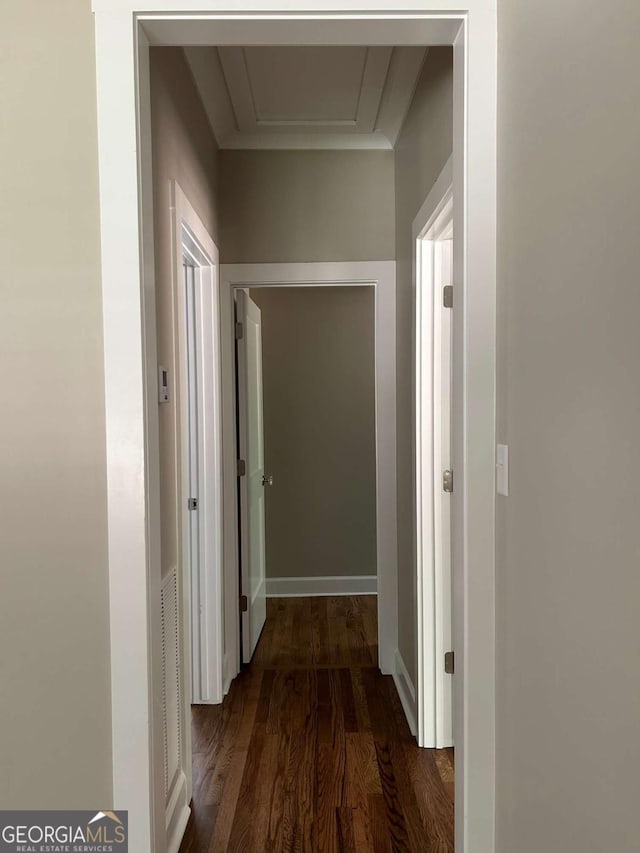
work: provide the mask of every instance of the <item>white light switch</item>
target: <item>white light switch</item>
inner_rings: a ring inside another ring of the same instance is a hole
[[[497,491],[498,495],[509,496],[509,451],[507,445],[497,444],[496,462],[497,484]]]

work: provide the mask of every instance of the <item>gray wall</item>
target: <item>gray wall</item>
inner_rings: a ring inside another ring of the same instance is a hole
[[[413,255],[412,222],[452,151],[452,50],[448,48],[431,48],[428,53],[410,110],[396,146],[395,159],[396,238],[397,257],[397,469],[398,491],[398,575],[399,649],[415,684],[417,675],[415,622],[416,614],[416,583],[413,546],[414,532],[413,426],[412,403],[414,375],[412,348],[412,259]]]
[[[499,7],[499,437],[510,444],[511,486],[509,499],[498,498],[497,660],[497,824],[499,853],[604,853],[636,853],[640,848],[640,534],[640,334],[640,237],[640,111],[640,7],[636,0],[621,0],[609,5],[552,0],[501,0]]]
[[[0,484],[0,802],[3,808],[93,808],[111,805],[111,741],[106,523],[106,485],[95,80],[93,25],[89,0],[60,0],[52,4],[25,0],[3,4],[0,31],[0,186],[0,256],[3,260],[0,287],[0,360],[3,365]]]
[[[640,175],[638,153],[639,10],[635,0],[621,0],[612,8],[563,0],[499,0],[499,432],[511,449],[511,494],[498,508],[497,649],[498,853],[637,853],[640,828],[637,795],[640,785],[640,633],[638,625],[640,535],[636,515],[640,500],[638,365]],[[3,8],[0,53],[3,125],[0,137],[2,261],[0,345],[6,370],[3,388],[0,564],[2,568],[1,632],[0,797],[3,807],[93,807],[111,804],[108,609],[94,62],[89,0],[58,0],[54,5],[24,0]],[[398,352],[400,380],[399,451],[402,571],[408,540],[402,513],[409,508],[408,355],[403,343]],[[442,121],[425,136],[422,197],[438,171]],[[403,198],[412,198],[402,140],[397,162],[399,221],[405,218]],[[449,115],[442,77],[429,96],[434,115]],[[401,278],[398,332],[407,332],[406,278]],[[401,630],[413,614],[402,613]]]
[[[152,136],[153,148],[154,229],[156,270],[156,303],[158,363],[169,368],[173,383],[177,382],[177,332],[173,291],[171,201],[171,183],[177,181],[214,240],[219,243],[219,233],[217,148],[182,50],[178,48],[152,48],[150,52]],[[179,445],[177,409],[177,393],[171,393],[169,402],[159,407],[162,576],[178,565],[177,531],[180,524],[177,503],[177,467],[176,452]]]
[[[391,260],[395,255],[394,226],[394,160],[392,151],[224,151],[220,152],[222,202],[221,260],[225,263],[344,261]]]
[[[376,574],[376,517],[374,291],[372,287],[300,288],[284,287],[253,289],[250,296],[262,310],[264,404],[265,471],[274,476],[274,485],[266,492],[266,529],[267,575],[273,577],[305,577]]]

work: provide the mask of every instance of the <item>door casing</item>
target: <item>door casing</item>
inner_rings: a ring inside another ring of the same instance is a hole
[[[238,521],[235,478],[237,453],[235,421],[234,342],[234,290],[275,286],[300,287],[369,286],[375,287],[376,483],[376,506],[379,648],[379,660],[382,673],[393,674],[397,640],[397,532],[395,490],[396,486],[395,261],[376,262],[253,264],[222,264],[220,274],[222,362],[224,493],[225,637],[224,681],[225,692],[240,668],[239,627],[237,588],[239,561],[237,538]]]
[[[495,849],[495,543],[497,16],[496,0],[403,0],[401,11],[389,0],[236,0],[231,11],[224,0],[93,0],[95,27],[104,342],[111,675],[113,807],[130,809],[130,846],[141,853],[166,850],[162,791],[157,783],[162,771],[162,734],[155,701],[160,681],[160,622],[159,485],[149,64],[149,44],[336,44],[453,45],[454,67],[454,271],[460,304],[453,327],[453,460],[459,486],[453,498],[454,639],[457,661],[454,732],[456,744],[456,853],[489,853]]]
[[[179,729],[182,785],[171,790],[166,810],[166,830],[168,850],[179,844],[189,816],[192,791],[192,750],[190,724],[191,704],[215,704],[222,700],[222,612],[216,605],[222,594],[222,528],[221,425],[219,371],[215,363],[219,347],[219,257],[217,247],[179,184],[173,181],[171,191],[172,250],[173,266],[172,274],[174,327],[176,344],[175,376],[170,376],[169,394],[175,396],[175,417],[177,448],[176,464],[178,565],[177,574],[181,620],[178,634],[180,666],[179,670],[182,720]],[[188,510],[188,501],[192,496],[190,474],[192,466],[196,467],[199,490],[197,496],[200,521],[206,517],[210,523],[200,525],[197,542],[193,540],[191,528],[193,513]],[[193,269],[193,288],[192,317],[188,318],[186,284],[182,276],[185,259]],[[189,367],[190,357],[194,357],[199,367],[199,383],[195,401],[190,399],[193,374]],[[190,318],[198,327],[194,341],[188,341],[187,325]],[[192,548],[198,548],[198,571],[193,571]],[[197,418],[198,427],[193,431],[192,416]]]
[[[419,746],[439,748],[452,745],[452,676],[445,672],[444,654],[452,650],[451,541],[451,496],[443,491],[442,472],[451,465],[450,438],[442,435],[442,412],[445,406],[450,419],[452,394],[442,395],[443,350],[442,335],[447,338],[446,372],[450,373],[451,321],[450,311],[457,311],[457,288],[453,285],[454,308],[444,308],[442,287],[453,282],[443,279],[440,268],[441,240],[452,231],[453,201],[453,163],[450,157],[413,221],[412,234],[414,249],[413,255],[415,375],[415,540],[414,544],[417,575],[416,619],[417,639],[417,725]],[[455,494],[457,476],[454,469],[453,478]]]
[[[183,593],[184,651],[183,665],[187,704],[216,704],[222,700],[222,657],[220,653],[223,634],[222,611],[215,603],[222,597],[222,510],[220,373],[218,364],[220,347],[219,294],[219,251],[180,185],[174,181],[171,188],[174,271],[173,280],[177,375],[173,380],[179,445],[177,481],[180,522],[178,533]],[[188,390],[190,385],[187,301],[181,274],[185,255],[194,269],[194,320],[198,327],[195,356],[201,368],[194,410],[198,423],[196,448],[192,448]],[[187,502],[193,497],[199,499],[198,513],[208,519],[199,542],[200,571],[193,577],[184,576],[191,564],[191,514]],[[192,496],[190,486],[190,469],[192,458],[196,460],[199,494]]]

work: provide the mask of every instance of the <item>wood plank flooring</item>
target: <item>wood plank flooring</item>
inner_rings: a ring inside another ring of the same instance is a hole
[[[196,706],[191,710],[194,765],[192,814],[179,853],[243,851],[250,853],[343,853],[407,851],[418,853],[453,853],[453,750],[419,750],[409,731],[393,681],[377,669],[376,598],[371,596],[268,599],[267,622],[251,664],[239,675],[221,706]]]

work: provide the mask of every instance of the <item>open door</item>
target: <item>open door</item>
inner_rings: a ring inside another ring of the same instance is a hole
[[[244,291],[238,291],[237,296],[238,413],[240,473],[240,548],[242,631],[242,660],[247,664],[251,659],[266,619],[265,574],[265,493],[264,454],[261,313],[259,308]]]

